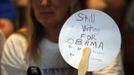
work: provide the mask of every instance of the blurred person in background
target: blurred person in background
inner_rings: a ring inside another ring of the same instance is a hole
[[[0,29],[0,61],[1,59],[1,55],[3,48],[5,40],[5,37],[2,31]],[[0,69],[0,75],[1,73],[1,68]],[[1,62],[0,65],[1,66]]]
[[[94,9],[102,10],[103,11],[107,9],[108,5],[104,0],[86,0],[86,4],[85,4],[87,8]]]
[[[1,54],[1,50],[3,50],[3,47],[5,39],[3,32],[0,30],[0,56]]]
[[[16,23],[15,25],[16,19],[16,11],[14,6],[11,2],[10,0],[0,0],[0,8],[1,6],[0,11],[0,29],[4,34],[6,38],[13,32],[14,32],[14,31],[16,27]]]
[[[133,71],[134,65],[134,1],[130,2],[130,4],[128,6],[128,10],[125,18],[124,31],[124,43],[123,44],[124,50],[123,55],[124,53],[124,64],[126,75],[134,75],[134,69]]]
[[[3,49],[4,44],[5,40],[5,37],[2,31],[0,29],[0,59],[1,57],[1,52]]]
[[[122,30],[124,20],[125,14],[126,1],[124,0],[83,0],[82,3],[83,8],[97,9],[102,11],[106,13],[112,17],[115,21],[121,30]]]
[[[134,32],[134,1],[131,2],[133,3],[130,3],[129,7],[128,5],[128,10],[126,15],[125,20],[124,30],[128,32]]]

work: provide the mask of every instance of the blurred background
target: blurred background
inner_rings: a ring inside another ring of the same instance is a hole
[[[125,73],[125,75],[134,75],[134,0],[81,0],[82,9],[88,9],[86,8],[93,9],[97,9],[103,11],[109,15],[115,20],[118,25],[119,28],[121,32],[122,38],[122,47],[121,51],[122,51],[123,62]],[[0,31],[2,31],[6,38],[14,32],[27,25],[27,18],[28,4],[28,0],[0,0]]]

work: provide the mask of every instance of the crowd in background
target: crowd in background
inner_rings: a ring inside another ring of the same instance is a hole
[[[103,11],[112,17],[116,22],[121,32],[122,38],[122,46],[121,53],[122,51],[123,64],[125,75],[134,75],[134,71],[133,70],[134,66],[133,62],[134,64],[134,1],[132,0],[81,0],[82,9],[88,9],[86,8],[93,9],[97,9]],[[28,14],[27,16],[28,8],[28,0],[0,0],[0,44],[1,49],[0,54],[1,56],[2,47],[4,43],[1,40],[2,38],[5,42],[6,40],[4,39],[9,39],[7,38],[11,36],[10,35],[17,32],[21,33],[26,36],[27,36],[28,32],[28,25],[31,23],[28,23]]]

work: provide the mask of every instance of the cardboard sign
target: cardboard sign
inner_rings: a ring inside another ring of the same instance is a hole
[[[120,50],[121,44],[121,37],[119,29],[117,25],[113,19],[109,16],[103,12],[98,10],[90,9],[85,9],[87,10],[82,10],[77,12],[70,17],[64,24],[61,30],[59,38],[59,46],[61,54],[67,63],[74,67],[74,68],[78,69],[79,64],[82,56],[83,50],[83,48],[88,47],[91,49],[91,54],[89,58],[89,64],[88,71],[96,71],[101,69],[107,66],[112,63],[112,62],[116,57],[118,54]]]

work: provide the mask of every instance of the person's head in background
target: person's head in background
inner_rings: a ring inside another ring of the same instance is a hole
[[[107,9],[108,5],[106,2],[108,0],[86,0],[86,4],[84,5],[88,8],[93,9],[103,10]]]
[[[5,0],[0,0],[0,8],[1,6],[0,11],[0,29],[4,34],[6,37],[7,38],[15,29],[15,25],[16,15],[16,11],[14,5],[11,4],[10,0],[9,1],[7,0],[3,1]]]
[[[40,43],[43,38],[47,39],[53,42],[56,42],[57,44],[58,40],[59,33],[61,29],[61,27],[62,27],[64,23],[70,15],[80,9],[79,1],[77,0],[31,0],[30,4],[31,3],[32,3],[31,6],[31,10],[32,22],[33,22],[31,31],[29,50],[28,49],[29,56],[33,58],[33,59],[37,59],[39,55],[38,52],[38,48]]]
[[[125,4],[125,1],[123,0],[87,0],[83,1],[85,2],[85,8],[97,9],[100,10],[104,11],[110,9],[108,8],[112,8],[117,9],[121,7]],[[113,9],[111,9],[111,10],[112,10]]]

